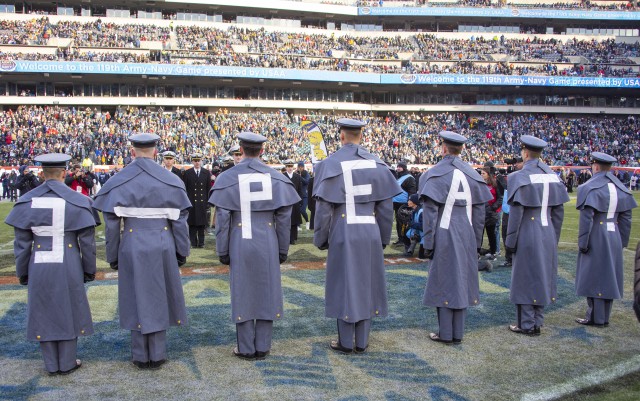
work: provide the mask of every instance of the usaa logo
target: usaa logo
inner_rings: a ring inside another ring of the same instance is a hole
[[[401,74],[400,80],[404,83],[409,84],[413,84],[416,80],[417,79],[416,75],[412,74],[403,74],[402,76]]]
[[[371,11],[370,7],[364,7],[360,9],[362,14],[365,15],[367,15],[371,13]]]
[[[15,70],[17,66],[15,62],[11,60],[4,60],[0,62],[0,71],[10,72]]]
[[[513,16],[517,16],[515,17],[519,16],[519,10],[514,8],[514,9],[511,10]]]

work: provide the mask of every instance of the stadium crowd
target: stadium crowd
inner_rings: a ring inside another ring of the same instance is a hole
[[[589,64],[611,64],[634,65],[633,58],[640,56],[640,44],[616,43],[613,39],[597,40],[579,40],[573,37],[563,41],[535,36],[524,39],[509,39],[502,35],[487,39],[482,36],[473,36],[468,39],[448,39],[425,33],[404,37],[366,37],[278,32],[270,32],[263,29],[254,30],[232,26],[225,30],[214,28],[181,25],[174,28],[178,52],[194,52],[200,60],[191,61],[197,63],[243,66],[265,65],[269,67],[337,69],[361,68],[345,59],[384,60],[400,60],[402,54],[409,54],[412,61],[494,61],[505,57],[509,62],[528,61],[539,61],[551,63],[570,62],[569,56],[580,56]],[[123,58],[163,62],[188,62],[183,56],[173,61],[172,51],[167,51],[155,60],[149,60],[149,56],[126,56],[124,52],[114,56],[96,56],[100,51],[79,52],[78,48],[104,48],[139,49],[142,41],[161,41],[165,50],[170,44],[170,28],[148,25],[102,23],[100,19],[90,23],[62,21],[54,25],[45,17],[28,21],[0,21],[0,44],[21,45],[46,45],[50,37],[73,38],[72,48],[58,50],[57,55],[19,54],[3,54],[4,58],[48,59],[71,61],[119,61]],[[335,63],[333,57],[346,60]],[[235,46],[246,47],[246,51],[240,49]]]
[[[179,162],[189,163],[191,154],[202,151],[207,162],[220,161],[236,142],[236,134],[246,130],[263,134],[269,138],[263,157],[266,162],[277,164],[287,159],[309,161],[309,145],[303,123],[311,120],[320,126],[329,152],[335,151],[339,143],[334,121],[343,114],[290,114],[283,110],[276,112],[232,112],[222,109],[215,113],[203,113],[191,108],[177,109],[171,112],[153,111],[133,107],[119,108],[112,112],[88,108],[84,109],[57,107],[22,106],[0,112],[0,162],[5,166],[28,164],[39,154],[50,152],[64,152],[79,160],[87,158],[100,165],[126,165],[131,159],[126,138],[136,132],[154,132],[161,136],[160,149],[176,151]],[[633,117],[595,117],[563,118],[547,115],[521,114],[490,114],[470,115],[461,113],[419,114],[390,113],[384,116],[375,116],[362,112],[350,116],[366,121],[363,145],[389,163],[434,164],[438,161],[438,132],[444,129],[460,132],[470,138],[464,159],[479,165],[487,161],[499,163],[519,152],[518,137],[527,134],[536,135],[548,141],[550,146],[545,156],[550,165],[588,166],[590,151],[602,151],[617,157],[621,166],[640,166],[640,151],[636,145],[640,140],[640,123]]]

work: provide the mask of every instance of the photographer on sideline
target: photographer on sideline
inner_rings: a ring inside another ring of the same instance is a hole
[[[93,175],[91,173],[85,172],[79,164],[74,164],[72,169],[65,179],[65,184],[75,191],[80,192],[86,196],[89,196],[92,189],[94,185]]]
[[[40,184],[36,176],[29,169],[27,165],[22,165],[19,169],[19,175],[16,180],[15,189],[19,190],[19,196],[22,196],[39,185]]]

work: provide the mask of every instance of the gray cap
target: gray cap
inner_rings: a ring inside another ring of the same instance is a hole
[[[49,154],[45,154],[35,157],[34,161],[41,163],[42,167],[66,168],[67,162],[71,159],[70,155],[59,153],[51,153]]]
[[[363,122],[358,120],[347,118],[341,118],[336,121],[337,125],[342,128],[351,129],[360,129],[366,125],[367,124]]]
[[[176,154],[172,151],[165,151],[162,155],[163,158],[175,158],[176,156]]]
[[[602,164],[612,164],[616,162],[617,160],[616,158],[605,153],[601,152],[592,152],[591,154],[592,162],[594,162]]]
[[[444,142],[455,145],[462,145],[462,144],[466,143],[467,139],[466,137],[457,133],[450,131],[441,131],[440,133],[439,131],[439,135],[444,141]]]
[[[521,136],[520,140],[525,148],[535,151],[540,151],[544,149],[547,145],[547,142],[539,138],[529,135],[524,135],[522,136]]]
[[[160,138],[158,135],[150,133],[141,133],[130,136],[128,139],[134,147],[140,148],[144,148],[155,147]]]
[[[262,135],[246,131],[238,134],[238,138],[241,142],[245,142],[251,144],[261,144],[267,141],[266,137]]]

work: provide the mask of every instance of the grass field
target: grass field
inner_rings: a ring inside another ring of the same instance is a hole
[[[514,335],[505,328],[516,318],[513,305],[509,301],[510,270],[505,268],[480,273],[482,304],[469,310],[463,345],[449,347],[429,341],[428,332],[438,329],[434,310],[420,305],[427,276],[425,262],[402,258],[399,247],[386,249],[390,317],[374,321],[369,352],[363,355],[336,355],[326,346],[335,335],[335,321],[324,317],[324,272],[321,267],[327,253],[311,246],[312,232],[302,229],[299,243],[291,248],[289,261],[282,267],[286,317],[275,325],[273,352],[265,361],[245,362],[231,356],[236,334],[230,319],[228,276],[214,253],[214,237],[208,237],[205,248],[193,250],[182,275],[190,322],[187,327],[169,330],[169,363],[158,372],[137,371],[129,362],[129,334],[119,328],[117,317],[117,281],[104,260],[103,230],[97,229],[99,280],[87,285],[96,334],[79,340],[79,354],[85,366],[69,377],[49,377],[44,374],[38,345],[25,340],[26,288],[14,284],[0,285],[0,399],[179,399],[304,400],[514,400],[518,399],[609,400],[640,400],[640,327],[631,308],[633,251],[640,240],[640,222],[634,220],[629,250],[625,250],[625,299],[615,302],[609,329],[579,326],[572,321],[583,315],[586,302],[574,294],[577,224],[574,198],[565,206],[565,219],[559,250],[558,302],[548,308],[542,336],[533,338]],[[0,279],[14,280],[15,274],[12,252],[12,232],[7,225],[0,225]],[[13,204],[0,202],[0,217],[4,218]]]

